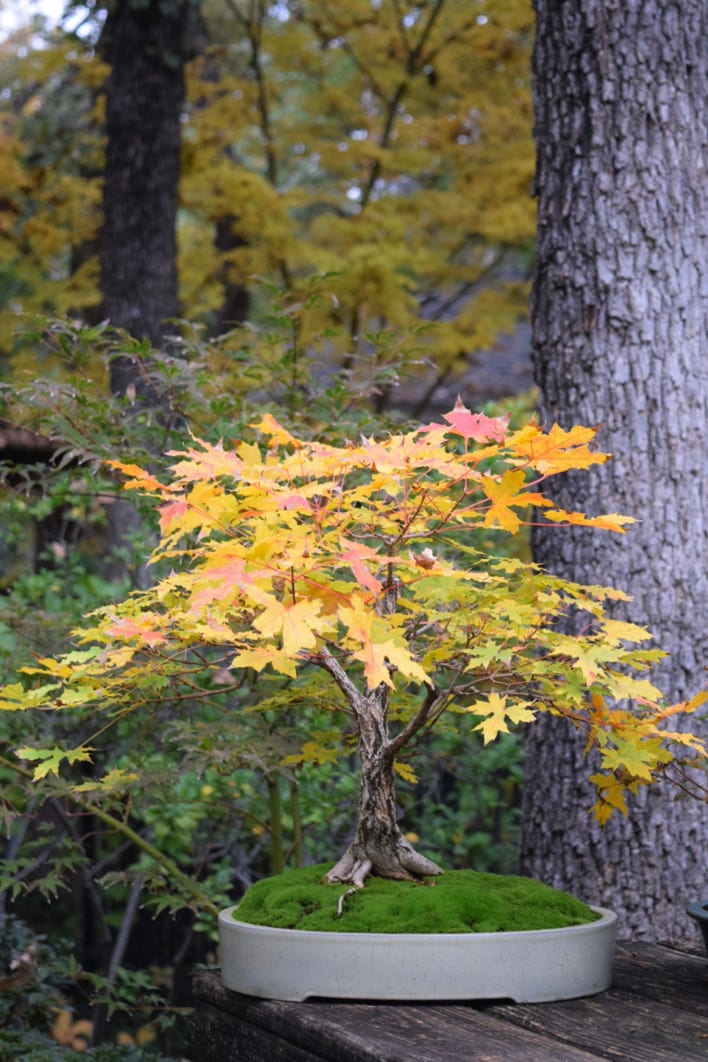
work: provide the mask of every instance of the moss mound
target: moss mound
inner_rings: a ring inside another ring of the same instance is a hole
[[[350,886],[322,882],[332,864],[319,864],[262,880],[249,889],[234,914],[236,920],[253,924],[300,930],[372,933],[457,933],[513,931],[557,928],[593,922],[598,917],[588,906],[567,894],[528,878],[453,870],[422,884],[370,878],[363,890],[358,890],[344,899],[341,918],[337,913],[339,899]]]

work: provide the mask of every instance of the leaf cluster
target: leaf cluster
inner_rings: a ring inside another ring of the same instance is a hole
[[[650,637],[642,628],[610,619],[603,605],[621,592],[562,581],[514,558],[488,556],[469,542],[479,528],[514,535],[533,518],[623,532],[629,518],[614,514],[595,516],[555,509],[538,490],[547,477],[608,460],[593,447],[594,429],[542,430],[533,422],[513,431],[505,418],[473,414],[460,403],[440,423],[338,445],[298,438],[267,413],[253,425],[254,436],[228,445],[197,440],[174,454],[167,481],[137,465],[114,462],[131,488],[151,497],[159,515],[161,537],[151,559],[166,571],[153,585],[95,613],[88,625],[74,632],[78,648],[58,659],[43,658],[23,670],[30,683],[9,685],[2,692],[0,708],[63,711],[89,707],[110,713],[107,727],[140,709],[149,711],[167,695],[194,700],[214,674],[237,676],[267,670],[307,685],[323,672],[331,678],[338,712],[359,711],[369,692],[388,687],[396,753],[447,712],[476,716],[485,743],[545,710],[562,715],[584,731],[603,768],[591,777],[600,790],[596,812],[602,820],[615,808],[625,811],[624,794],[652,781],[670,759],[667,739],[703,752],[694,736],[663,732],[662,723],[677,712],[695,710],[701,699],[666,709],[655,686],[637,675],[661,654],[639,647]],[[93,744],[87,741],[75,748],[21,749],[24,759],[41,760],[34,777],[59,771],[62,762],[92,758]],[[328,759],[324,745],[310,739],[299,752],[300,761]],[[575,636],[561,631],[558,622],[572,610],[586,618]],[[294,705],[277,692],[274,703]],[[96,784],[110,789],[108,775]]]

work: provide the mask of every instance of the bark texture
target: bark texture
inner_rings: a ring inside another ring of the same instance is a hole
[[[361,889],[370,874],[395,880],[416,880],[425,875],[437,875],[442,871],[438,865],[415,851],[398,827],[394,779],[394,748],[389,738],[387,722],[388,691],[384,685],[356,697],[353,704],[357,720],[360,763],[360,795],[355,837],[328,876],[330,881],[350,882]]]
[[[180,115],[184,97],[184,68],[190,7],[187,0],[168,5],[155,0],[140,4],[126,0],[116,0],[103,34],[103,52],[110,65],[106,103],[106,151],[101,250],[101,284],[104,314],[115,327],[124,328],[135,338],[147,338],[156,348],[162,344],[164,319],[178,317],[176,218],[180,154]],[[129,383],[136,383],[136,369],[130,358],[117,358],[112,364],[111,386],[115,393],[123,393]]]
[[[543,421],[602,425],[599,442],[615,459],[586,473],[563,477],[550,493],[563,507],[591,512],[624,512],[640,520],[623,536],[583,529],[538,531],[534,539],[535,557],[546,569],[578,581],[619,586],[635,598],[616,612],[647,626],[670,656],[655,672],[655,681],[674,702],[702,688],[706,633],[706,379],[708,364],[708,194],[706,159],[708,100],[708,4],[697,0],[536,0],[537,34],[533,63],[537,145],[538,255],[532,305],[534,366]],[[633,800],[628,819],[617,816],[602,830],[586,814],[592,800],[580,743],[554,719],[545,717],[528,729],[522,851],[522,871],[618,911],[622,935],[647,938],[691,935],[683,904],[705,894],[708,877],[708,830],[705,804],[684,800],[662,785]],[[698,732],[706,726],[694,718],[690,726]]]

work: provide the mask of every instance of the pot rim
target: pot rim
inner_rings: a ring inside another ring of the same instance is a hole
[[[219,920],[225,927],[234,926],[248,930],[255,930],[268,935],[275,933],[298,939],[312,938],[316,939],[335,937],[358,942],[374,942],[394,939],[406,942],[411,942],[425,938],[432,942],[457,942],[473,939],[484,940],[508,937],[522,938],[541,934],[562,934],[591,932],[614,925],[618,920],[615,911],[588,903],[589,908],[601,916],[596,920],[575,925],[542,929],[485,932],[449,933],[373,933],[291,929],[243,922],[234,917],[238,904],[222,910],[219,915]]]

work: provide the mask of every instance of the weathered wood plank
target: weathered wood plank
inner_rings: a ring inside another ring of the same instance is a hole
[[[685,952],[643,943],[620,943],[618,947],[613,977],[613,989],[632,993],[667,1004],[678,1010],[708,1018],[708,961],[697,949]],[[705,1053],[708,1059],[708,1042]]]
[[[546,1004],[411,1005],[315,1001],[288,1003],[243,997],[224,988],[217,973],[198,974],[194,983],[195,1015],[191,1026],[194,1062],[457,1062],[462,1058],[467,1062],[589,1062],[598,1058],[631,1062],[708,1062],[708,963],[703,957],[655,945],[622,943],[618,948],[613,988],[590,998]]]
[[[527,1062],[534,1057],[549,1062],[591,1062],[597,1055],[522,1029],[467,1006],[405,1005],[363,1003],[349,1004],[321,1002],[291,1003],[252,999],[225,990],[215,974],[199,974],[194,982],[195,1008],[191,1039],[200,1062],[223,1062],[233,1059],[243,1062],[280,1062],[281,1058],[299,1062],[458,1062],[462,1058],[488,1062]],[[289,1048],[291,1055],[281,1053]]]
[[[529,1031],[537,1032],[575,1048],[586,1049],[605,1059],[620,1059],[624,1062],[703,1062],[708,1059],[708,1018],[640,995],[615,989],[597,996],[583,999],[540,1005],[492,1005],[484,1008],[484,1013]]]

